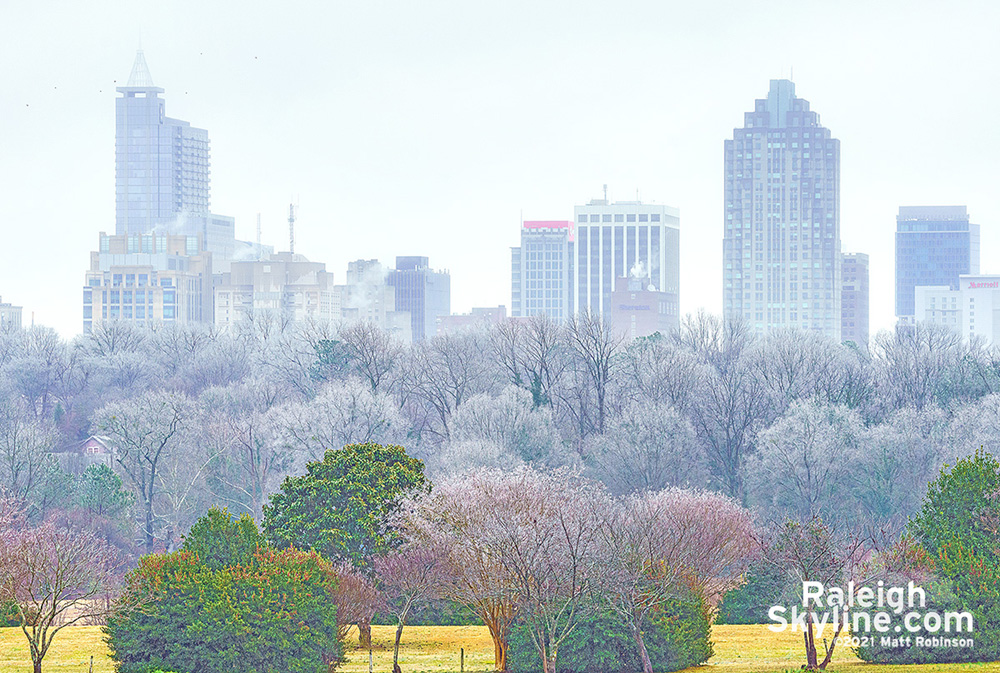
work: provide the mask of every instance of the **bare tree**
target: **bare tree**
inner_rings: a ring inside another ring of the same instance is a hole
[[[146,553],[152,553],[155,548],[156,532],[154,508],[161,491],[160,469],[171,453],[179,450],[186,428],[185,422],[190,416],[190,406],[186,398],[177,394],[157,392],[143,394],[133,399],[106,406],[96,413],[96,423],[108,436],[115,450],[115,460],[135,491],[143,517],[142,532],[144,536]]]
[[[744,498],[742,465],[754,449],[754,435],[758,427],[769,423],[773,413],[766,386],[756,374],[751,349],[754,338],[744,323],[737,321],[725,321],[715,316],[700,313],[685,318],[674,338],[677,343],[695,355],[710,368],[700,382],[696,399],[689,408],[690,417],[704,446],[710,469],[719,489],[732,497]]]
[[[377,393],[384,386],[399,364],[403,349],[401,344],[372,321],[356,321],[341,329],[340,335],[351,363],[356,371],[371,387],[372,392]]]
[[[471,441],[486,442],[503,447],[524,461],[554,467],[566,464],[571,458],[564,449],[549,408],[535,408],[530,393],[514,386],[509,386],[495,397],[485,394],[478,394],[468,399],[452,416],[450,437],[452,442],[466,442]]]
[[[91,532],[57,526],[54,522],[48,521],[35,529],[20,528],[8,533],[0,551],[0,597],[7,597],[15,606],[20,627],[28,642],[34,673],[41,673],[43,661],[55,636],[65,627],[101,617],[109,603],[108,599],[117,589],[124,569],[122,562],[108,545]]]
[[[943,405],[953,400],[965,397],[957,380],[959,372],[975,375],[962,366],[966,349],[959,334],[942,325],[920,323],[914,326],[902,326],[891,332],[880,332],[871,343],[880,397],[887,410],[897,409],[910,406],[919,410],[934,402]]]
[[[518,611],[542,660],[544,673],[555,673],[559,647],[575,628],[590,593],[598,584],[605,571],[600,561],[598,527],[610,507],[610,499],[599,483],[584,479],[572,472],[564,470],[544,473],[529,469],[522,469],[500,480],[490,498],[492,515],[485,530],[486,544],[493,556],[499,559],[503,573],[511,578],[516,593]]]
[[[851,466],[841,487],[848,485],[852,496],[857,502],[863,516],[900,530],[910,516],[918,511],[929,482],[936,476],[944,460],[944,446],[961,446],[958,442],[947,441],[948,425],[945,413],[935,407],[925,407],[923,411],[905,409],[895,412],[885,423],[867,428],[863,433],[856,452],[842,455],[841,459],[850,461]],[[976,437],[962,434],[970,439],[970,449]]]
[[[697,355],[664,336],[657,336],[634,340],[626,347],[625,356],[622,399],[626,403],[648,401],[669,405],[681,413],[688,413],[691,405],[695,403],[700,385],[710,374],[711,368],[699,359]]]
[[[638,490],[658,490],[671,486],[703,487],[707,482],[707,466],[693,427],[690,422],[669,405],[646,401],[630,403],[619,418],[612,419],[605,434],[593,436],[589,448],[596,472],[614,493],[627,493]]]
[[[361,625],[370,625],[372,619],[382,598],[375,584],[352,564],[342,563],[335,568],[337,579],[337,584],[334,597],[337,608],[336,616],[337,620],[338,640],[343,641],[349,634],[351,629],[356,626],[360,629]]]
[[[782,524],[761,531],[758,540],[765,562],[774,566],[800,587],[805,582],[818,582],[827,587],[847,587],[851,581],[859,586],[873,581],[887,572],[895,570],[891,551],[885,554],[891,563],[885,563],[880,557],[884,551],[878,547],[879,535],[874,535],[862,525],[831,526],[818,517],[812,517],[804,521],[787,520]],[[832,659],[837,640],[844,627],[844,619],[838,620],[829,641],[823,641],[824,654],[821,661],[812,609],[803,603],[799,605],[805,613],[803,636],[807,662],[804,668],[811,671],[824,670]]]
[[[324,385],[314,399],[306,402],[295,402],[277,407],[269,412],[269,422],[280,428],[282,442],[308,460],[321,460],[326,451],[339,449],[348,444],[372,441],[383,444],[400,444],[407,436],[407,423],[391,398],[386,393],[373,393],[369,386],[356,378],[341,382],[334,381]]]
[[[250,379],[235,385],[211,389],[203,393],[200,401],[204,420],[203,430],[210,452],[218,456],[213,469],[212,480],[216,485],[215,494],[231,504],[246,509],[257,521],[261,520],[263,506],[275,483],[292,465],[292,456],[282,446],[279,439],[283,429],[274,421],[275,415],[269,413],[283,398],[283,388],[275,382],[264,379]]]
[[[493,356],[499,364],[509,382],[530,392],[535,406],[551,406],[553,402],[553,392],[558,385],[569,362],[563,327],[545,315],[531,317],[527,321],[509,320],[498,324],[491,333],[490,340]]]
[[[443,592],[448,582],[448,568],[445,550],[433,545],[414,543],[374,560],[374,569],[382,588],[388,609],[396,619],[396,627],[393,656],[393,673],[400,673],[398,658],[401,636],[408,616],[415,605],[439,597]]]
[[[13,388],[22,398],[37,419],[50,418],[57,403],[61,401],[71,374],[72,362],[68,347],[50,327],[33,327],[21,331],[18,337],[19,353],[8,362],[5,368],[5,376]]]
[[[786,415],[760,434],[758,451],[750,460],[748,469],[749,489],[756,503],[779,518],[786,516],[801,520],[821,515],[830,521],[853,517],[858,514],[851,497],[846,497],[850,474],[855,468],[853,458],[858,454],[863,430],[860,416],[852,410],[819,402],[798,401],[792,404]]]
[[[707,601],[733,587],[745,569],[753,550],[753,527],[748,512],[726,496],[676,489],[639,493],[618,503],[602,521],[600,528],[604,543],[605,574],[601,593],[608,605],[629,628],[638,649],[644,673],[652,673],[652,665],[643,637],[643,628],[650,613],[675,598],[688,598],[692,593]]]
[[[122,320],[104,320],[94,326],[92,330],[81,338],[78,347],[95,356],[106,357],[119,353],[133,353],[141,351],[149,339],[150,332],[128,321]]]
[[[468,330],[453,334],[439,335],[430,340],[413,346],[405,362],[397,391],[402,408],[408,412],[420,431],[426,431],[441,442],[449,437],[451,416],[467,400],[477,394],[492,391],[498,379],[497,367],[492,360],[483,356],[489,349],[488,338],[483,331]]]
[[[50,453],[55,447],[58,436],[50,421],[38,419],[27,405],[18,400],[0,400],[0,488],[22,505],[30,498],[41,485],[51,461]]]
[[[752,347],[752,358],[758,376],[766,386],[775,405],[775,412],[782,413],[794,400],[818,398],[832,404],[840,404],[856,408],[868,402],[873,386],[870,367],[865,354],[856,347],[840,344],[823,335],[792,329],[783,329],[770,332]]]
[[[423,543],[437,545],[448,550],[451,580],[446,588],[446,595],[470,608],[487,626],[494,644],[494,662],[497,671],[506,671],[509,627],[514,617],[516,589],[513,579],[505,570],[498,550],[490,542],[494,517],[505,515],[497,509],[510,498],[505,482],[511,471],[480,469],[458,476],[449,477],[439,481],[430,493],[419,494],[400,508],[400,525],[410,537]]]
[[[690,417],[703,444],[710,469],[719,489],[732,497],[742,498],[744,494],[742,466],[754,449],[754,438],[757,427],[768,424],[770,407],[764,387],[750,368],[748,358],[742,356],[735,361],[727,364],[724,370],[712,372],[699,388],[699,398],[691,408]]]
[[[568,324],[568,340],[575,354],[574,362],[577,370],[582,376],[578,383],[582,383],[592,390],[594,407],[592,415],[583,409],[577,411],[582,439],[593,432],[604,433],[607,417],[609,388],[622,363],[624,335],[616,332],[602,316],[583,313],[575,316]],[[584,398],[580,395],[575,395],[577,406]],[[589,417],[589,422],[583,420]]]

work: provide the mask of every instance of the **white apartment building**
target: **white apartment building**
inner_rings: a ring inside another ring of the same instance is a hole
[[[959,334],[967,341],[974,337],[982,337],[989,344],[1000,344],[1000,275],[960,275],[957,291],[946,285],[934,286],[916,286],[915,291],[915,321],[947,326]]]
[[[610,202],[606,199],[598,199],[574,209],[575,220],[574,313],[585,312],[610,316],[616,279],[637,275],[650,278],[650,290],[666,293],[672,306],[679,306],[679,212],[676,208],[637,201]],[[672,320],[674,326],[679,325],[679,316],[675,313]]]

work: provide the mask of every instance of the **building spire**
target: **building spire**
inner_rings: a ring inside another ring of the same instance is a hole
[[[141,48],[137,50],[136,57],[127,83],[127,87],[146,88],[154,87],[153,81],[144,57],[143,51]]]

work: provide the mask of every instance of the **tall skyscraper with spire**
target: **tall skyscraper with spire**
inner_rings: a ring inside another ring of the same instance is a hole
[[[840,145],[806,101],[795,96],[794,83],[788,80],[771,80],[767,98],[756,100],[754,110],[745,114],[745,127],[735,129],[732,140],[725,140],[725,213],[723,251],[724,316],[728,320],[742,320],[760,333],[787,327],[819,332],[839,341],[841,336]]]
[[[178,235],[203,235],[208,250],[223,258],[231,258],[234,251],[234,219],[210,213],[210,142],[206,130],[192,127],[188,122],[167,117],[165,113],[164,89],[155,86],[142,51],[138,50],[126,87],[116,88],[120,95],[116,100],[116,234],[121,235],[146,234],[156,231]]]

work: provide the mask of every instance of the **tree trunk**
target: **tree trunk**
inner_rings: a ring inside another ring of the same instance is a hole
[[[556,673],[557,647],[558,646],[550,644],[546,651],[543,654],[543,673]]]
[[[502,608],[481,606],[477,606],[477,613],[487,627],[494,645],[494,670],[498,673],[505,673],[507,669],[507,632],[509,621],[504,617]]]
[[[393,662],[393,673],[400,673],[400,668],[398,665],[398,655],[401,636],[404,627],[404,623],[401,619],[398,623],[395,636],[395,640]]]
[[[651,663],[646,646],[645,645],[641,629],[637,626],[633,626],[633,635],[640,654],[643,669],[643,673],[653,673]]]
[[[506,644],[501,637],[495,634],[490,634],[493,635],[495,658],[495,671],[498,673],[505,673],[507,670],[507,651]]]
[[[839,636],[842,631],[844,624],[841,620],[832,638],[831,644],[826,646],[826,654],[823,661],[819,665],[819,670],[825,670],[832,659],[833,654],[836,643]]]
[[[146,550],[147,554],[153,553],[154,540],[153,533],[153,518],[152,507],[151,504],[146,507],[145,518],[145,526]]]
[[[804,635],[807,658],[807,669],[811,671],[817,670],[818,664],[815,643],[815,636],[813,630],[813,625],[811,613],[806,617],[806,628]]]
[[[359,634],[359,644],[362,649],[370,649],[372,644],[371,637],[371,625],[369,621],[366,621],[358,624]]]
[[[33,673],[42,673],[42,663],[41,658],[35,659],[33,657]]]

